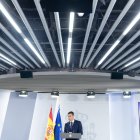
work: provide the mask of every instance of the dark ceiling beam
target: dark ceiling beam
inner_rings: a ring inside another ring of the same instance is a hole
[[[82,42],[72,42],[73,45],[82,45],[84,43]],[[47,42],[40,42],[41,45],[49,45],[51,43]],[[105,46],[111,46],[113,44],[111,43],[106,43]],[[63,42],[64,45],[67,45],[69,43],[67,42]],[[132,43],[128,46],[132,46],[136,44]],[[91,45],[93,43],[87,43],[87,45]],[[101,44],[97,43],[96,46],[99,46]],[[59,44],[59,42],[54,42],[57,44]],[[123,45],[123,43],[120,43],[120,45]]]
[[[42,26],[38,27],[40,26],[36,27],[31,28],[35,31],[44,31],[44,28]],[[85,32],[86,32],[86,29],[84,28],[73,28],[74,32],[80,32],[78,31]],[[93,28],[89,31],[92,32],[96,32],[99,30],[95,28],[93,30]],[[113,32],[117,32],[122,33],[122,29],[117,29]],[[68,28],[63,28],[62,26],[61,30],[64,31],[68,31]],[[13,30],[15,29],[11,29],[10,26],[6,26],[7,29],[9,30]],[[107,29],[105,29],[101,32],[107,32],[110,30],[106,28]],[[137,31],[137,29],[133,29],[130,31],[135,32]],[[22,27],[22,29],[21,27],[22,31],[26,30],[26,28]],[[83,36],[84,36],[84,35],[83,34]]]
[[[22,7],[23,11],[28,12],[37,12],[36,8],[29,8],[23,7],[23,9]],[[120,9],[114,9],[113,8],[112,13],[121,13],[123,11]],[[100,12],[105,13],[107,11],[104,9],[96,9],[96,12]],[[133,10],[129,10],[128,13],[137,13],[137,11]],[[42,8],[43,12],[47,12],[45,8]],[[15,11],[17,10],[15,9],[14,9]]]

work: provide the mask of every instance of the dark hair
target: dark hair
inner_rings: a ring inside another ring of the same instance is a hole
[[[75,112],[71,111],[69,112],[68,113],[68,114],[72,114],[74,117],[74,113]]]

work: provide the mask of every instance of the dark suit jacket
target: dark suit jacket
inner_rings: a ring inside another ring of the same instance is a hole
[[[81,122],[77,120],[74,120],[74,123],[72,127],[70,127],[70,122],[68,122],[65,124],[64,131],[66,133],[72,132],[73,133],[79,133],[83,134],[83,131]],[[74,140],[79,140],[77,139],[73,139]],[[68,138],[67,140],[69,140]],[[72,139],[71,139],[71,140],[72,140]]]

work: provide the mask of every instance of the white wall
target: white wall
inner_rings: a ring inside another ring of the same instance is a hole
[[[2,131],[5,118],[6,112],[7,112],[7,108],[9,100],[10,94],[11,91],[9,90],[1,90],[0,88],[0,139],[1,137]]]
[[[73,111],[75,112],[75,118],[81,121],[83,126],[83,129],[84,133],[81,140],[100,140],[104,139],[105,140],[109,140],[109,107],[108,96],[104,95],[97,95],[95,99],[87,99],[86,95],[82,95],[78,94],[80,95],[60,95],[61,112],[62,116],[63,124],[63,126],[66,121],[67,123],[67,113],[72,110]]]
[[[139,95],[135,95],[133,95],[131,99],[123,99],[123,98],[122,94],[110,94],[109,97],[110,116],[110,140],[139,140],[139,132],[138,124],[139,126],[138,111],[138,101],[140,98],[137,100],[136,101],[137,96],[139,97]]]
[[[140,121],[139,123],[140,117],[139,119],[140,116],[138,114],[138,102],[140,102],[140,94],[136,94],[134,97],[133,109],[134,113],[133,111],[134,122],[133,126],[135,134],[135,140],[140,140],[140,129],[139,131],[140,125],[139,127]]]
[[[24,98],[23,97],[19,97],[19,94],[15,92],[14,92],[10,94],[10,96],[9,101],[6,114],[4,123],[1,138],[1,140],[28,140],[31,126],[31,124],[33,116],[34,109],[36,98],[36,94],[34,93],[28,93],[28,97]]]

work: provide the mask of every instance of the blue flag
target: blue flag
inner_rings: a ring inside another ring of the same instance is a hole
[[[55,140],[62,140],[61,137],[62,129],[62,125],[60,112],[60,108],[59,107],[57,114],[55,125],[54,132]]]

